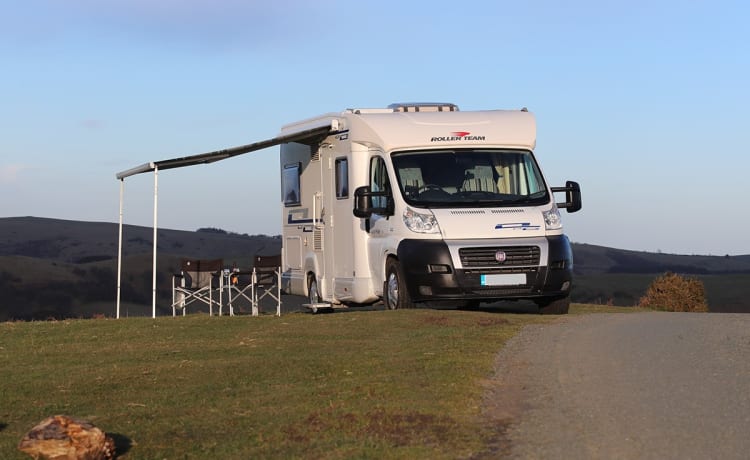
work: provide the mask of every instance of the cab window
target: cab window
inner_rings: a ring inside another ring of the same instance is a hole
[[[370,172],[370,188],[372,192],[387,192],[391,190],[386,167],[385,162],[382,157],[374,157],[371,159]],[[373,208],[381,208],[385,209],[387,206],[387,196],[374,196],[372,199],[372,204]]]

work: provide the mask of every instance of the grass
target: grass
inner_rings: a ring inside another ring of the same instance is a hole
[[[3,458],[29,458],[15,449],[23,434],[45,417],[55,414],[68,414],[88,419],[114,437],[124,458],[141,459],[172,458],[465,458],[482,451],[494,432],[481,418],[482,380],[492,374],[494,358],[505,342],[525,325],[555,318],[496,311],[419,310],[350,312],[325,315],[292,314],[282,317],[211,317],[193,314],[183,318],[142,318],[0,323],[0,449]],[[574,306],[571,314],[624,310],[619,308]]]

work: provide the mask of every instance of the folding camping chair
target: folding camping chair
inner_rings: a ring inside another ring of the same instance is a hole
[[[209,314],[213,316],[213,309],[214,305],[221,307],[221,278],[219,277],[218,285],[214,282],[214,278],[219,276],[223,266],[222,259],[208,260],[183,259],[181,267],[181,273],[173,275],[172,290],[172,304],[173,316],[176,316],[176,309],[182,309],[183,317],[186,313],[186,307],[197,300],[209,306]],[[214,290],[219,290],[219,300],[215,300],[213,296]]]
[[[234,309],[235,303],[243,298],[252,306],[254,305],[252,294],[253,285],[252,280],[252,271],[244,271],[237,269],[224,269],[222,272],[223,287],[227,292],[227,305],[229,309],[230,316],[235,316]],[[222,309],[220,306],[219,315],[222,316]],[[254,311],[256,317],[258,313]]]
[[[281,255],[265,256],[256,255],[254,261],[254,265],[252,273],[251,292],[253,301],[252,306],[253,316],[257,316],[259,311],[259,303],[265,297],[269,297],[276,301],[276,316],[281,316]]]

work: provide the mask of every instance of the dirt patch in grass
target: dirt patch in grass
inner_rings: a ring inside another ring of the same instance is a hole
[[[454,316],[442,315],[427,316],[420,319],[421,323],[428,325],[446,327],[446,326],[465,327],[477,326],[482,327],[501,325],[506,324],[510,324],[508,320],[500,316],[495,317],[481,316],[477,315],[477,317]]]
[[[308,443],[316,439],[323,433],[333,430],[363,441],[375,441],[384,442],[396,447],[400,447],[408,445],[435,445],[443,443],[452,437],[451,433],[460,428],[458,422],[449,416],[431,414],[413,411],[401,412],[394,412],[378,409],[362,414],[348,413],[342,413],[331,410],[312,413],[299,423],[285,429],[285,433],[290,440],[299,443]]]
[[[509,320],[499,317],[479,317],[475,322],[477,326],[485,327],[498,325],[505,324],[509,324]]]

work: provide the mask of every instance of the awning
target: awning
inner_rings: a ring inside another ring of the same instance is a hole
[[[319,136],[324,137],[335,128],[335,120],[328,120],[324,125],[306,129],[302,131],[296,132],[249,144],[200,154],[147,163],[115,174],[118,180],[134,175],[155,170],[162,170],[215,162],[243,154],[290,142],[308,141]]]
[[[323,118],[302,124],[289,129],[285,129],[284,134],[273,138],[245,145],[199,154],[146,163],[116,174],[117,179],[121,181],[120,190],[119,218],[118,264],[117,283],[116,317],[120,317],[121,266],[122,252],[124,178],[146,172],[154,171],[154,210],[153,243],[152,288],[152,316],[156,318],[156,293],[157,231],[157,218],[158,188],[157,173],[161,170],[211,163],[247,153],[286,143],[297,142],[312,144],[323,139],[332,132],[338,131],[339,126],[337,118]]]

